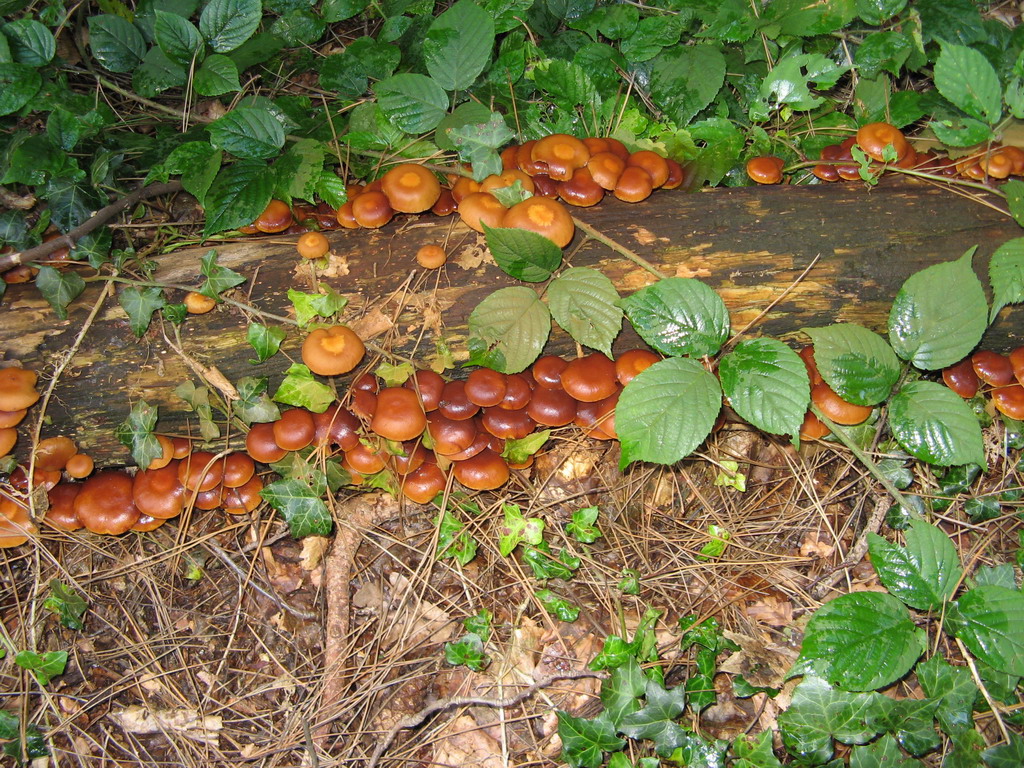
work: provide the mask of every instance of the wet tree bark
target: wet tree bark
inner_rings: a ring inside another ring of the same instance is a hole
[[[656,265],[666,276],[698,277],[719,292],[728,306],[735,331],[754,323],[753,334],[797,339],[800,328],[847,320],[884,332],[889,305],[905,278],[923,267],[958,257],[977,244],[975,266],[984,281],[990,254],[1005,241],[1021,235],[1021,229],[1005,215],[946,190],[921,184],[886,180],[872,191],[856,185],[714,189],[696,193],[659,192],[639,206],[608,200],[593,208],[573,211],[581,219]],[[466,358],[466,317],[483,298],[500,286],[515,284],[491,263],[481,238],[454,220],[429,217],[398,218],[383,229],[329,232],[334,251],[327,269],[316,274],[295,255],[294,237],[278,236],[214,243],[220,263],[249,278],[232,296],[267,313],[289,315],[288,288],[311,292],[319,282],[350,299],[342,317],[355,322],[383,348],[426,367],[437,358],[439,345],[446,345],[457,360]],[[68,434],[102,464],[130,462],[113,429],[139,399],[160,407],[160,432],[196,435],[195,419],[172,390],[185,380],[199,383],[195,366],[215,367],[231,383],[245,376],[268,376],[272,393],[291,362],[298,361],[302,335],[292,326],[279,354],[262,365],[252,365],[253,351],[246,341],[246,327],[259,316],[224,303],[208,315],[189,317],[180,331],[180,351],[170,325],[156,320],[143,338],[136,340],[116,299],[108,298],[71,364],[56,385],[44,434]],[[32,286],[10,286],[0,306],[0,352],[40,372],[44,386],[56,360],[72,345],[102,287],[93,282],[60,322]],[[600,268],[625,295],[653,282],[653,276],[606,246],[578,235],[566,252],[566,264]],[[202,247],[159,256],[154,279],[167,284],[198,285]],[[1009,307],[1002,312],[983,343],[1004,351],[1024,342],[1024,307]],[[451,260],[442,271],[419,270],[413,256],[421,244],[447,242]],[[554,332],[547,351],[572,354],[576,348],[564,333]],[[616,343],[617,350],[637,345],[637,337],[625,330]],[[182,292],[172,292],[171,301],[181,301]]]

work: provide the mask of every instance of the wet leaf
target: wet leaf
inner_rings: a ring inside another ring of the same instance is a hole
[[[319,490],[296,478],[285,478],[265,486],[260,493],[261,497],[286,520],[293,538],[302,538],[309,535],[328,536],[333,528],[333,521]]]
[[[953,596],[963,573],[958,555],[952,541],[938,528],[922,520],[912,520],[905,535],[906,547],[900,547],[871,532],[868,537],[871,562],[888,591],[910,607],[924,611],[934,611]]]

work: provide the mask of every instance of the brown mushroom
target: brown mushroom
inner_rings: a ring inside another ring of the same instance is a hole
[[[352,329],[344,325],[337,325],[316,329],[309,334],[303,343],[301,355],[304,364],[314,373],[327,376],[341,375],[354,369],[362,359],[365,353],[365,347],[362,341]]]
[[[458,210],[461,220],[470,228],[482,234],[484,223],[489,227],[496,227],[501,226],[507,210],[492,194],[483,192],[475,192],[464,197],[459,203]]]
[[[81,488],[81,484],[66,482],[58,484],[48,491],[48,508],[43,519],[44,523],[54,528],[65,531],[75,531],[83,527],[74,510],[74,501]]]
[[[427,424],[423,408],[415,391],[404,387],[389,387],[380,390],[377,396],[377,406],[370,424],[370,429],[385,439],[401,442],[414,439],[424,432]]]
[[[359,443],[354,448],[344,452],[344,457],[342,461],[342,467],[347,470],[356,472],[363,475],[369,475],[381,471],[385,466],[385,457],[382,452],[363,443]]]
[[[1008,417],[1019,421],[1024,420],[1024,386],[1015,383],[1010,385],[997,388],[992,391],[992,397],[995,408]]]
[[[651,176],[653,188],[661,188],[669,177],[669,168],[666,158],[651,150],[639,150],[632,153],[626,161],[626,167],[641,167]]]
[[[759,184],[768,185],[781,183],[783,176],[784,160],[776,156],[764,155],[750,158],[746,164],[746,171],[749,178]]]
[[[172,462],[158,469],[138,471],[133,479],[132,492],[133,502],[142,514],[156,518],[170,519],[180,515],[186,502],[186,490],[178,476],[179,459]]]
[[[1008,357],[990,350],[981,350],[974,353],[971,357],[972,368],[980,380],[994,387],[1001,387],[1012,383],[1015,379],[1013,365]]]
[[[852,404],[844,400],[828,386],[828,384],[823,381],[811,388],[811,400],[828,419],[837,424],[844,425],[855,425],[864,422],[871,414],[871,407]]]
[[[267,233],[276,233],[284,231],[293,224],[294,220],[290,207],[283,200],[272,199],[265,209],[252,225],[260,232]]]
[[[350,450],[359,440],[359,432],[360,422],[350,411],[335,403],[328,407],[324,412],[313,415],[315,430],[313,444],[319,446],[332,443],[343,450]]]
[[[16,427],[24,418],[27,413],[27,409],[19,409],[21,410],[8,411],[0,410],[0,429]]]
[[[27,541],[30,536],[35,535],[37,530],[31,519],[27,508],[21,504],[7,497],[0,497],[0,548],[7,548],[19,546]]]
[[[481,421],[483,428],[491,435],[505,439],[523,439],[532,433],[536,425],[528,413],[527,408],[512,410],[495,407],[484,409]]]
[[[440,413],[453,420],[460,420],[472,418],[479,412],[479,406],[470,401],[465,391],[465,382],[460,380],[453,380],[445,384],[438,406]]]
[[[69,458],[65,466],[65,470],[70,478],[82,479],[90,475],[94,468],[94,460],[89,455],[78,453]]]
[[[658,354],[646,349],[633,349],[625,352],[615,360],[615,374],[620,385],[625,386],[641,372],[662,359]]]
[[[223,475],[221,483],[227,488],[237,488],[248,482],[255,473],[255,465],[253,459],[245,453],[239,452],[234,452],[225,457],[223,464]]]
[[[238,488],[226,488],[222,503],[224,511],[229,514],[236,515],[248,514],[256,509],[262,501],[260,493],[264,486],[263,482],[259,475],[255,475],[247,482]]]
[[[464,392],[470,402],[482,407],[490,407],[498,405],[504,398],[507,390],[507,376],[501,372],[486,368],[479,368],[470,373],[464,384]]]
[[[508,481],[510,474],[508,465],[500,455],[487,448],[479,453],[472,457],[462,461],[454,462],[452,470],[455,477],[465,487],[475,490],[494,490]]]
[[[437,201],[441,192],[441,186],[436,176],[421,165],[410,163],[404,163],[390,169],[381,179],[381,188],[395,211],[406,213],[419,213],[430,209]]]
[[[947,387],[964,399],[969,399],[975,396],[980,386],[981,381],[975,371],[970,356],[942,370],[942,378]]]
[[[592,154],[587,166],[593,179],[598,184],[604,189],[610,191],[614,190],[622,173],[626,166],[625,160],[608,151]]]
[[[74,510],[79,520],[88,531],[99,534],[118,535],[127,531],[138,522],[141,513],[135,505],[132,496],[133,479],[125,472],[114,470],[106,470],[95,474],[83,482],[74,504]]]
[[[535,163],[545,163],[547,175],[557,181],[568,181],[575,170],[584,166],[590,158],[590,152],[581,140],[566,134],[551,134],[537,141],[531,149],[531,160]]]
[[[279,461],[287,455],[287,451],[279,446],[275,440],[272,423],[257,423],[252,424],[246,437],[246,450],[250,457],[259,462],[267,464]]]
[[[428,369],[416,370],[414,375],[407,380],[404,385],[418,393],[424,409],[428,413],[438,408],[446,381],[437,373]]]
[[[501,227],[527,229],[547,237],[560,248],[564,248],[571,241],[575,231],[575,225],[567,209],[559,202],[549,198],[535,196],[514,205],[504,216],[500,223]]]
[[[443,471],[436,464],[426,463],[417,469],[404,476],[401,482],[402,493],[413,502],[421,504],[427,504],[436,497],[439,493],[443,492],[447,484],[447,479]]]
[[[18,433],[14,427],[0,428],[0,457],[8,455],[12,450],[17,441]]]
[[[417,251],[415,257],[418,264],[425,269],[438,269],[446,263],[447,259],[447,253],[442,246],[434,244],[427,244],[420,247]]]
[[[352,201],[352,214],[359,226],[367,228],[378,228],[388,223],[393,217],[394,211],[386,195],[380,191],[364,191]],[[339,222],[344,224],[339,215]]]
[[[653,191],[653,181],[650,175],[645,169],[638,166],[627,166],[621,174],[613,191],[615,197],[621,201],[635,203],[647,199]]]
[[[531,367],[531,372],[534,379],[540,388],[555,389],[561,389],[561,374],[568,365],[568,361],[554,355],[545,355],[537,359]]]
[[[577,401],[561,389],[549,389],[540,387],[534,391],[527,409],[529,416],[536,422],[541,425],[554,427],[566,425],[574,420],[576,413]]]
[[[856,133],[856,142],[868,157],[879,162],[883,161],[886,148],[891,146],[895,152],[897,161],[901,159],[910,151],[910,146],[902,132],[893,125],[883,122],[876,122],[861,126]]]
[[[72,439],[62,436],[43,439],[38,443],[35,455],[35,466],[40,469],[51,471],[59,471],[63,470],[69,458],[77,453],[77,447]]]
[[[14,367],[0,368],[0,410],[7,411],[17,411],[28,408],[38,400],[40,395],[35,388],[37,377],[35,372],[28,369]]]
[[[456,454],[470,447],[473,443],[478,433],[477,424],[471,419],[454,420],[445,416],[440,412],[433,412],[427,418],[427,430],[431,440],[434,452],[441,456],[448,456]]]
[[[201,492],[211,490],[220,484],[223,476],[223,459],[216,459],[213,453],[206,451],[194,451],[177,465],[178,479],[187,490]]]
[[[605,190],[593,177],[590,170],[586,167],[575,169],[571,178],[567,181],[559,182],[558,192],[561,199],[565,202],[576,207],[590,207],[600,202],[604,198]]]
[[[302,408],[293,408],[283,412],[278,420],[274,422],[272,428],[275,441],[279,447],[287,451],[294,451],[303,449],[311,444],[316,433],[316,429],[312,412]]]
[[[611,396],[617,390],[618,384],[616,366],[614,362],[602,353],[596,352],[585,356],[572,360],[561,373],[560,378],[562,387],[566,393],[576,400],[586,402],[595,402]]]

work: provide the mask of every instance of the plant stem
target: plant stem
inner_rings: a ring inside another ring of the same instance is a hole
[[[615,252],[625,257],[660,279],[667,277],[656,266],[631,250],[608,237],[593,227],[577,218],[573,217],[574,224],[589,237],[605,245]]]

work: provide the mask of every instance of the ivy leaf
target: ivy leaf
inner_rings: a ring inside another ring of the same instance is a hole
[[[205,237],[227,230],[251,224],[263,211],[271,199],[274,183],[274,177],[264,162],[259,160],[241,160],[220,169],[209,188],[204,200],[206,219],[204,230]]]
[[[851,753],[850,768],[872,768],[883,765],[889,768],[912,768],[916,766],[923,768],[923,764],[918,760],[905,756],[900,750],[894,738],[887,734],[874,743],[854,747]]]
[[[798,435],[810,401],[810,389],[806,368],[798,355],[779,340],[762,338],[741,341],[727,354],[721,358],[719,365],[719,377],[725,394],[734,410],[749,423],[758,428],[774,434]]]
[[[757,736],[751,736],[741,735],[732,742],[732,752],[736,759],[732,764],[733,768],[782,768],[782,765],[775,756],[772,747],[772,730],[766,730]]]
[[[247,424],[272,422],[280,418],[280,409],[272,402],[267,393],[268,381],[267,377],[241,377],[235,385],[239,396],[238,400],[233,401],[231,405],[233,413]]]
[[[817,368],[828,385],[846,401],[859,405],[872,406],[882,402],[888,398],[900,374],[899,360],[889,344],[879,335],[858,325],[850,323],[841,323],[821,328],[806,328],[802,329],[812,340],[814,347],[814,358]]]
[[[819,608],[808,623],[800,656],[790,674],[805,674],[811,670],[849,690],[860,691],[882,688],[900,678],[910,669],[925,650],[924,633],[915,626],[906,607],[891,595],[883,593],[861,592],[841,596]]]
[[[864,744],[879,732],[868,723],[872,715],[879,712],[878,693],[851,693],[831,688],[825,680],[812,675],[804,678],[794,691],[790,707],[778,717],[784,744],[788,752],[806,764],[820,765],[827,762],[834,754],[833,737],[845,744]]]
[[[1024,677],[1024,594],[1018,590],[994,585],[985,585],[969,590],[949,605],[947,616],[948,627],[976,657],[997,671]]]
[[[912,520],[905,535],[906,548],[893,545],[877,534],[870,533],[868,538],[871,561],[882,582],[889,592],[911,607],[923,611],[934,611],[952,597],[962,576],[962,570],[956,550],[948,536],[936,527],[922,520]]]
[[[48,651],[41,653],[25,650],[17,653],[13,659],[16,664],[26,670],[31,672],[41,686],[46,686],[52,678],[63,674],[66,667],[68,655],[67,651]]]
[[[290,366],[284,379],[273,396],[274,401],[305,408],[315,413],[322,413],[336,400],[334,392],[329,386],[317,380],[306,365],[295,363]]]
[[[157,287],[138,288],[130,286],[120,292],[118,299],[122,307],[128,315],[131,328],[136,337],[140,338],[147,332],[153,313],[166,304],[162,290]]]
[[[84,280],[75,272],[62,272],[50,266],[41,265],[35,280],[36,287],[51,306],[60,320],[67,320],[67,306],[85,290]]]
[[[525,286],[512,286],[495,291],[477,305],[468,318],[469,338],[467,343],[470,353],[468,364],[485,366],[506,373],[516,373],[522,371],[538,358],[550,332],[550,317],[547,307],[542,303],[534,290]]]
[[[960,397],[943,385],[936,382],[920,380],[906,384],[890,401],[889,423],[895,438],[906,451],[919,460],[941,466],[972,464],[986,466],[984,447],[980,425],[972,410]]]
[[[696,449],[710,433],[721,407],[722,392],[717,379],[696,361],[682,358],[670,358],[658,362],[641,372],[622,391],[616,409],[616,428],[622,448],[621,463],[623,467],[636,460],[667,464],[678,461]]]
[[[219,302],[221,293],[245,282],[245,277],[234,271],[218,264],[218,255],[215,249],[210,249],[201,259],[201,274],[207,278],[199,289],[200,293]]]
[[[604,710],[613,724],[618,727],[624,717],[637,711],[641,706],[639,699],[645,692],[647,680],[633,655],[627,655],[624,661],[613,668],[609,677],[602,681],[600,695]]]
[[[22,735],[23,731],[19,718],[6,711],[0,710],[0,739],[3,743],[2,754],[11,758],[19,765],[36,758],[47,757],[50,753],[45,739],[39,728],[33,724],[26,725],[24,729],[24,752],[22,748]]]
[[[728,311],[721,297],[706,284],[691,278],[666,278],[644,288],[621,300],[620,304],[639,335],[651,346],[666,355],[691,355],[696,357],[715,354],[727,338],[729,331]]]
[[[477,542],[470,534],[466,525],[453,515],[450,510],[446,510],[436,523],[439,525],[438,538],[434,556],[438,559],[451,558],[464,566],[474,559],[477,551]]]
[[[618,726],[618,731],[634,739],[651,739],[658,754],[664,757],[671,755],[674,750],[686,743],[687,731],[673,721],[685,710],[686,692],[683,686],[666,689],[654,680],[648,680],[645,687],[646,704],[642,709],[624,716]]]
[[[148,467],[151,462],[162,455],[163,451],[162,447],[153,433],[158,417],[158,407],[149,406],[145,401],[139,401],[132,407],[127,418],[115,429],[115,434],[119,441],[129,449],[137,466],[143,468]]]
[[[971,266],[976,247],[972,247],[958,260],[928,267],[914,274],[905,281],[891,307],[888,326],[890,343],[898,356],[925,370],[937,370],[961,361],[977,346],[987,326],[988,308],[983,289]]]
[[[989,317],[989,323],[994,322],[1000,310],[1008,304],[1024,302],[1024,238],[1016,238],[1001,245],[992,255],[989,266],[989,279],[993,293],[993,302]],[[1009,184],[1020,185],[1014,188],[1014,194],[1018,195],[1024,192],[1024,182],[1014,180],[1003,187],[1010,199]],[[1015,206],[1011,199],[1011,212]]]
[[[576,621],[579,615],[579,608],[563,598],[560,597],[548,589],[542,589],[535,592],[535,596],[545,610],[556,617],[561,621],[568,623]]]
[[[514,278],[527,282],[541,282],[549,279],[562,262],[562,251],[554,242],[538,233],[519,228],[509,228],[489,227],[483,224],[487,245],[499,268]]]
[[[517,504],[503,504],[504,525],[499,538],[499,552],[502,557],[508,557],[519,544],[524,542],[533,545],[542,543],[545,524],[542,518],[525,518]]]
[[[277,353],[283,340],[286,336],[286,331],[279,327],[269,327],[260,323],[252,322],[247,329],[247,340],[257,354],[257,359],[249,359],[250,364],[261,364]]]
[[[603,535],[595,524],[599,515],[599,508],[595,506],[581,509],[573,512],[571,520],[566,527],[566,533],[574,537],[578,542],[589,544],[594,542]]]
[[[524,562],[531,567],[534,578],[540,580],[557,579],[570,580],[581,563],[580,558],[571,555],[566,548],[562,548],[556,558],[550,545],[542,540],[538,545],[525,547],[522,554]],[[566,620],[574,621],[576,617]]]
[[[58,579],[53,579],[49,582],[50,594],[44,601],[43,606],[46,610],[59,615],[60,623],[66,628],[77,631],[84,629],[82,618],[88,608],[88,604],[82,596]]]
[[[306,293],[292,289],[288,289],[288,297],[296,313],[296,320],[300,327],[306,327],[315,317],[331,318],[347,305],[348,299],[334,291],[333,287],[321,283],[320,288],[326,292],[320,293]]]
[[[611,346],[621,329],[623,313],[617,304],[619,295],[610,279],[598,270],[586,267],[572,267],[562,272],[548,287],[548,297],[550,310],[556,322],[578,343],[599,350],[609,357],[613,357]]]
[[[591,719],[577,718],[564,711],[556,710],[559,726],[558,733],[562,743],[561,757],[572,768],[599,768],[603,761],[603,753],[608,752],[616,752],[622,749],[627,743],[616,735],[616,731],[606,711]]]
[[[917,665],[915,670],[922,688],[927,697],[938,702],[935,715],[945,733],[951,736],[956,736],[973,728],[972,712],[974,704],[979,692],[968,669],[964,667],[952,667],[941,655],[937,654]]]
[[[332,530],[333,524],[330,512],[320,494],[303,481],[293,478],[287,478],[271,483],[263,488],[260,495],[269,505],[283,516],[289,526],[291,534],[296,539],[311,535],[328,536]]]
[[[1009,732],[1010,740],[1008,744],[1003,744],[984,750],[981,755],[982,760],[991,768],[1017,768],[1024,764],[1024,737],[1013,731]]]
[[[188,404],[191,410],[199,417],[200,425],[200,434],[204,440],[211,441],[220,437],[220,429],[214,421],[212,409],[209,399],[209,389],[204,386],[196,387],[192,381],[186,381],[175,388],[174,393]]]
[[[474,633],[468,633],[455,642],[446,642],[444,648],[445,661],[452,666],[465,666],[475,671],[480,671],[486,668],[487,664],[482,638]]]
[[[505,440],[505,444],[501,455],[509,464],[521,464],[540,450],[550,437],[551,429],[535,431],[526,437],[519,439],[509,438]]]
[[[873,712],[867,719],[867,723],[878,730],[892,734],[898,743],[912,755],[919,756],[938,748],[942,742],[935,726],[934,718],[940,702],[934,699],[888,699],[880,700],[881,711]]]

